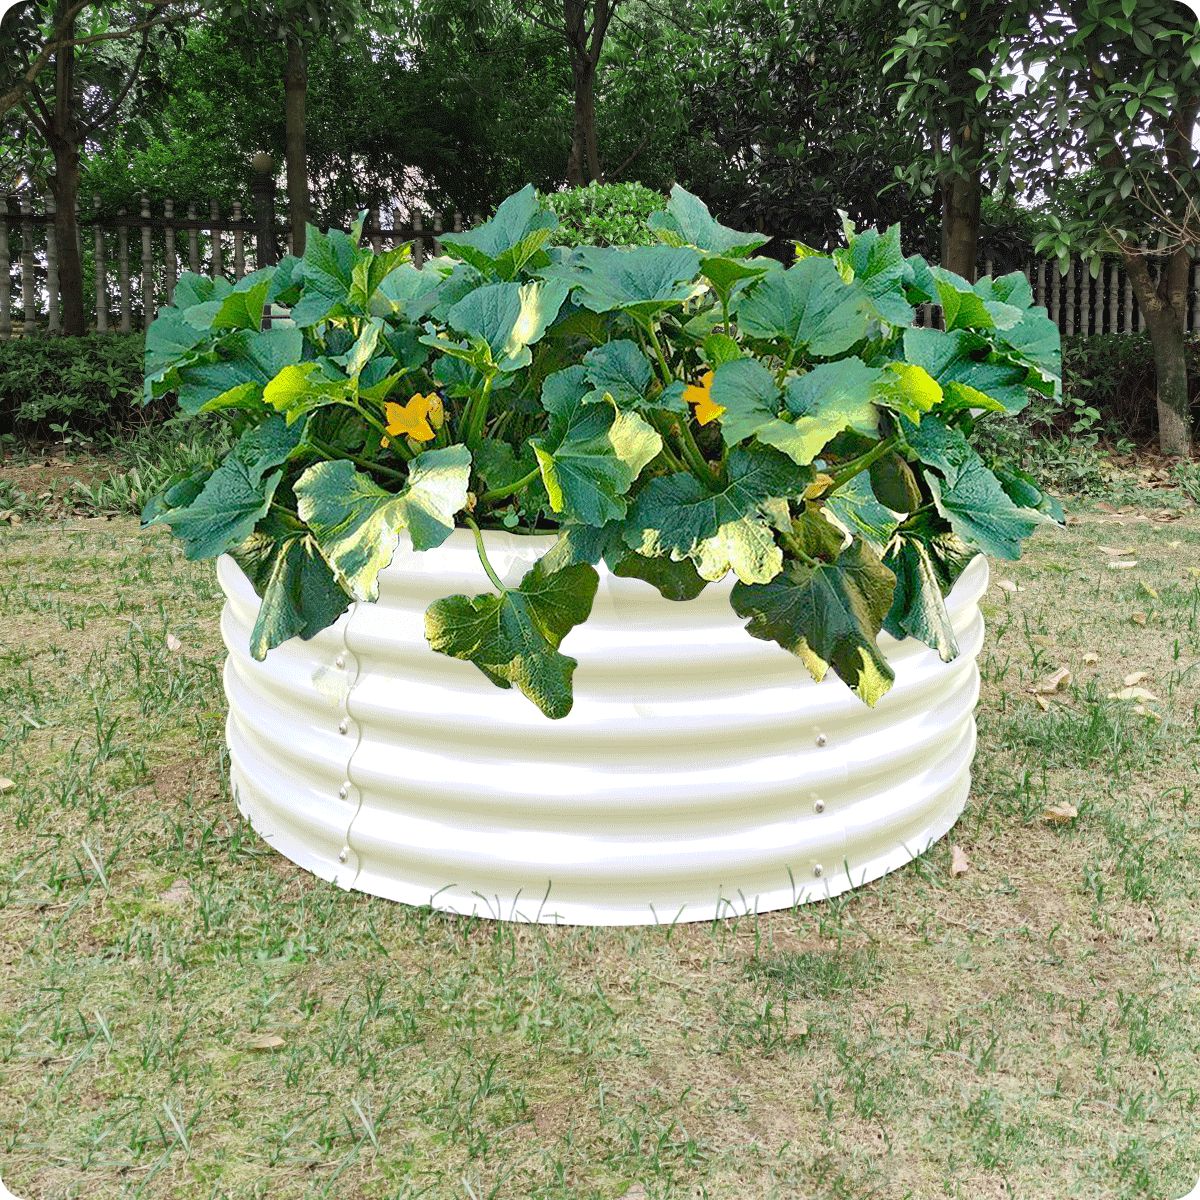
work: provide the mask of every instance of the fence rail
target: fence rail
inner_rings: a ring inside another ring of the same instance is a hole
[[[171,303],[181,270],[241,279],[250,271],[277,261],[277,246],[293,249],[290,230],[277,224],[271,203],[264,226],[259,214],[247,217],[240,202],[234,202],[227,216],[213,200],[202,217],[195,202],[187,203],[186,215],[176,213],[173,200],[164,200],[161,215],[152,214],[149,201],[143,197],[138,215],[119,209],[116,215],[100,216],[100,198],[95,196],[91,215],[76,212],[85,299],[95,298],[88,325],[97,332],[131,332],[134,327],[147,328],[160,306]],[[47,198],[42,211],[34,211],[30,196],[0,197],[0,340],[61,332],[59,265],[53,200]],[[370,209],[362,236],[377,252],[384,245],[413,244],[413,262],[420,268],[431,250],[435,256],[443,252],[439,236],[447,229],[440,213],[426,219],[417,213],[405,224],[398,210],[391,210],[392,225],[384,227],[378,207]],[[140,263],[135,263],[130,244],[130,233],[140,234]],[[463,229],[461,213],[449,218],[449,230]],[[19,297],[20,316],[14,321],[14,297]]]
[[[161,304],[170,304],[181,269],[241,279],[248,271],[275,261],[279,244],[291,249],[291,232],[276,222],[272,197],[267,194],[260,211],[248,217],[238,201],[225,216],[215,200],[202,216],[198,202],[187,202],[185,211],[168,198],[157,215],[143,196],[137,215],[120,208],[115,215],[100,216],[100,198],[95,196],[91,215],[76,214],[85,297],[94,303],[88,324],[98,332],[148,327]],[[29,196],[0,197],[0,339],[61,332],[58,259],[52,199],[37,213]],[[1123,266],[1115,260],[1104,260],[1094,280],[1086,263],[1074,258],[1064,276],[1053,260],[1033,261],[1022,268],[1037,304],[1044,306],[1064,336],[1141,332],[1146,324]],[[385,244],[413,243],[413,261],[420,268],[429,252],[441,254],[442,215],[415,215],[405,224],[398,210],[391,210],[392,226],[382,226],[380,208],[371,208],[362,236],[377,251]],[[1200,329],[1200,265],[1192,264],[1186,327],[1190,333]],[[917,323],[929,327],[939,321],[936,306],[923,305],[918,310]],[[130,234],[140,235],[140,262],[135,265]],[[449,229],[463,229],[461,213],[449,218]],[[13,321],[13,297],[20,296],[20,319]],[[984,274],[993,274],[992,263],[987,262]]]

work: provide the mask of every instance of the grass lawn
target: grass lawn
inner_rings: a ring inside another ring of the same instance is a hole
[[[1068,529],[1040,529],[1020,563],[991,563],[977,761],[968,809],[950,836],[908,867],[837,900],[760,916],[665,928],[520,927],[406,907],[325,885],[270,851],[239,816],[226,787],[218,591],[211,563],[187,563],[164,530],[141,535],[133,517],[79,517],[63,492],[12,472],[50,469],[30,463],[9,470],[6,496],[27,493],[20,524],[0,523],[0,1087],[0,1178],[22,1200],[118,1197],[577,1198],[1102,1198],[1180,1198],[1200,1177],[1200,518],[1129,470],[1107,495],[1109,512],[1077,499]],[[1071,680],[1041,699],[1029,688],[1064,666]],[[951,873],[952,844],[966,853],[966,872]]]

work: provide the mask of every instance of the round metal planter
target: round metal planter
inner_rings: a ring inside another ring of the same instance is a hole
[[[807,903],[861,885],[909,861],[950,829],[968,797],[983,624],[977,602],[987,587],[987,559],[976,557],[946,599],[961,653],[949,664],[922,643],[880,635],[881,649],[897,673],[893,689],[871,710],[832,675],[815,685],[801,662],[773,643],[752,639],[728,602],[733,575],[686,602],[667,601],[647,582],[613,576],[602,567],[591,618],[568,634],[561,650],[577,659],[572,711],[551,721],[517,690],[497,689],[473,664],[432,652],[424,637],[424,611],[436,598],[488,590],[469,530],[456,530],[440,548],[420,553],[400,549],[381,577],[378,603],[357,605],[309,642],[293,638],[256,663],[247,648],[259,601],[245,576],[228,556],[217,565],[227,599],[222,618],[232,784],[239,807],[262,837],[290,860],[339,886],[443,910],[513,920],[613,925],[698,920]],[[505,584],[515,585],[554,540],[487,532],[488,556]]]

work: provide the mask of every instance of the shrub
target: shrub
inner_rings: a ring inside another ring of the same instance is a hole
[[[603,246],[620,245],[658,245],[658,239],[646,227],[647,217],[665,206],[667,197],[636,183],[598,185],[594,183],[541,197],[541,207],[554,212],[561,224],[550,238],[550,245],[574,246],[586,244]]]
[[[14,434],[23,439],[44,438],[67,427],[85,435],[114,434],[170,416],[170,405],[161,401],[143,410],[141,403],[144,366],[144,333],[130,334],[102,334],[79,337],[30,338],[0,344],[0,434]]]

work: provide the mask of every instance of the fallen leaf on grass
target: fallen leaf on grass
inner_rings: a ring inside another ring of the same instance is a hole
[[[245,1048],[253,1050],[272,1050],[283,1046],[285,1043],[284,1039],[276,1035],[264,1035],[254,1039],[246,1044]]]
[[[1065,519],[1065,524],[1068,526],[1076,526],[1082,523],[1081,519],[1077,516],[1069,515]]]
[[[162,901],[170,903],[180,903],[192,897],[190,885],[186,879],[178,878],[172,882],[166,891],[158,894],[158,898]]]
[[[1148,671],[1137,671],[1124,676],[1123,683],[1125,687],[1133,687],[1149,677]]]
[[[1004,591],[1011,593],[1015,593],[1021,589],[1014,581],[1006,579],[997,580],[997,586]]]
[[[175,635],[168,633],[166,637],[166,644],[169,651],[176,652],[181,649],[182,643]]]
[[[1056,805],[1046,807],[1043,811],[1042,819],[1051,823],[1065,823],[1069,822],[1078,816],[1078,810],[1072,805],[1064,801]]]
[[[1100,511],[1111,514],[1115,514],[1118,510],[1105,502],[1096,502],[1093,507]]]
[[[1036,695],[1047,695],[1056,692],[1071,682],[1072,674],[1069,668],[1062,667],[1034,683],[1027,690]]]
[[[958,845],[952,845],[951,850],[951,865],[950,870],[952,877],[957,877],[966,873],[970,864],[965,853]]]
[[[0,793],[6,792],[16,786],[15,781],[5,777],[0,777]]]
[[[1139,590],[1145,595],[1152,599],[1157,600],[1159,596],[1156,590],[1147,584],[1143,581],[1139,581]]]
[[[1188,570],[1189,575],[1196,578],[1200,578],[1200,568],[1194,567],[1189,567]]]
[[[1089,665],[1097,663],[1099,660],[1099,655],[1095,652],[1089,651],[1084,654],[1083,661],[1085,665]]]
[[[1150,701],[1157,701],[1158,697],[1144,688],[1136,686],[1127,686],[1118,691],[1108,694],[1108,699],[1143,702]]]
[[[1053,644],[1054,639],[1047,635],[1032,635],[1029,640],[1033,644],[1043,646],[1049,646]]]
[[[1182,543],[1180,540],[1172,540],[1167,543],[1167,548],[1173,549],[1177,549],[1181,547]]]
[[[1119,548],[1113,548],[1102,545],[1098,545],[1096,549],[1108,555],[1126,555],[1135,553],[1135,547]]]
[[[1119,570],[1130,569],[1134,568],[1138,566],[1137,560],[1110,560],[1108,564],[1109,569]]]
[[[1040,710],[1044,712],[1049,711],[1050,702],[1044,695],[1038,694],[1034,697],[1036,703]]]
[[[1137,704],[1132,707],[1131,711],[1138,715],[1148,716],[1159,722],[1163,719],[1161,714],[1147,708],[1141,704]]]
[[[1131,614],[1131,621],[1136,624],[1143,627],[1147,626],[1148,614],[1143,612],[1136,612]]]

